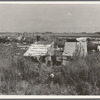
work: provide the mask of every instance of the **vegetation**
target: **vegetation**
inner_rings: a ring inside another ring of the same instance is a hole
[[[90,53],[85,57],[80,57],[79,51],[76,50],[76,51],[73,58],[75,58],[73,60],[69,61],[69,62],[66,66],[62,65],[56,66],[58,65],[52,66],[47,66],[43,63],[41,62],[37,63],[33,62],[31,58],[27,58],[23,57],[23,54],[25,51],[18,48],[16,44],[16,39],[12,39],[11,44],[7,46],[2,43],[0,43],[0,94],[3,95],[48,95],[100,95],[100,52]],[[58,46],[59,48],[63,48],[65,40],[59,39],[57,38],[55,41],[55,47]],[[93,48],[95,50],[97,47],[97,45],[93,44],[90,40],[88,47],[88,48],[90,52]],[[30,39],[28,36],[25,41],[24,39],[24,42],[32,43],[33,41],[33,37]],[[42,40],[46,41],[47,40],[51,40],[48,36],[46,37],[42,37]],[[52,79],[50,76],[52,73],[54,76]],[[5,43],[8,42],[10,41],[5,41]],[[20,54],[20,55],[18,54],[19,52]]]
[[[3,94],[10,95],[100,95],[100,54],[99,52],[92,54],[87,55],[87,57],[80,57],[74,56],[78,59],[71,60],[69,64],[65,66],[61,65],[57,66],[47,66],[43,63],[41,62],[38,64],[34,62],[30,59],[25,58],[22,56],[15,55],[15,51],[16,53],[18,50],[16,46],[17,45],[12,44],[12,46],[9,46],[7,47],[2,44],[0,44],[0,94],[5,95]],[[54,74],[54,78],[52,79],[50,78],[50,74],[52,73]],[[39,65],[40,63],[40,67]]]

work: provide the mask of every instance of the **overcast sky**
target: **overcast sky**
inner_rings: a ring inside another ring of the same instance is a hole
[[[79,4],[43,4],[44,5],[36,4],[11,4],[0,4],[0,31],[3,32],[48,32],[46,31],[55,32],[93,32],[100,31],[100,4],[83,4],[85,5]]]

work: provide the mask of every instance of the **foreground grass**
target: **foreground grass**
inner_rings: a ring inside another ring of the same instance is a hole
[[[38,66],[37,63],[32,62],[30,59],[27,59],[22,56],[17,56],[13,55],[14,49],[11,49],[9,46],[9,53],[7,49],[3,49],[3,46],[1,46],[0,51],[1,49],[0,56],[0,94],[2,95],[6,94],[7,95],[100,95],[100,54],[99,52],[94,54],[87,55],[87,57],[85,58],[79,58],[75,59],[65,66],[57,66],[47,67],[45,64],[41,63],[41,67]],[[54,73],[56,77],[54,81],[54,83],[49,80],[49,75],[50,73]]]

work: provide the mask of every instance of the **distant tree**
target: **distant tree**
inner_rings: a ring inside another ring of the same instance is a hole
[[[95,32],[96,34],[100,34],[100,32]]]

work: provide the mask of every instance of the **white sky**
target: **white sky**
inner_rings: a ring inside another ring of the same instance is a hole
[[[26,4],[0,4],[0,31],[3,32],[48,32],[46,31],[55,32],[93,32],[100,31],[100,4],[63,4]]]

